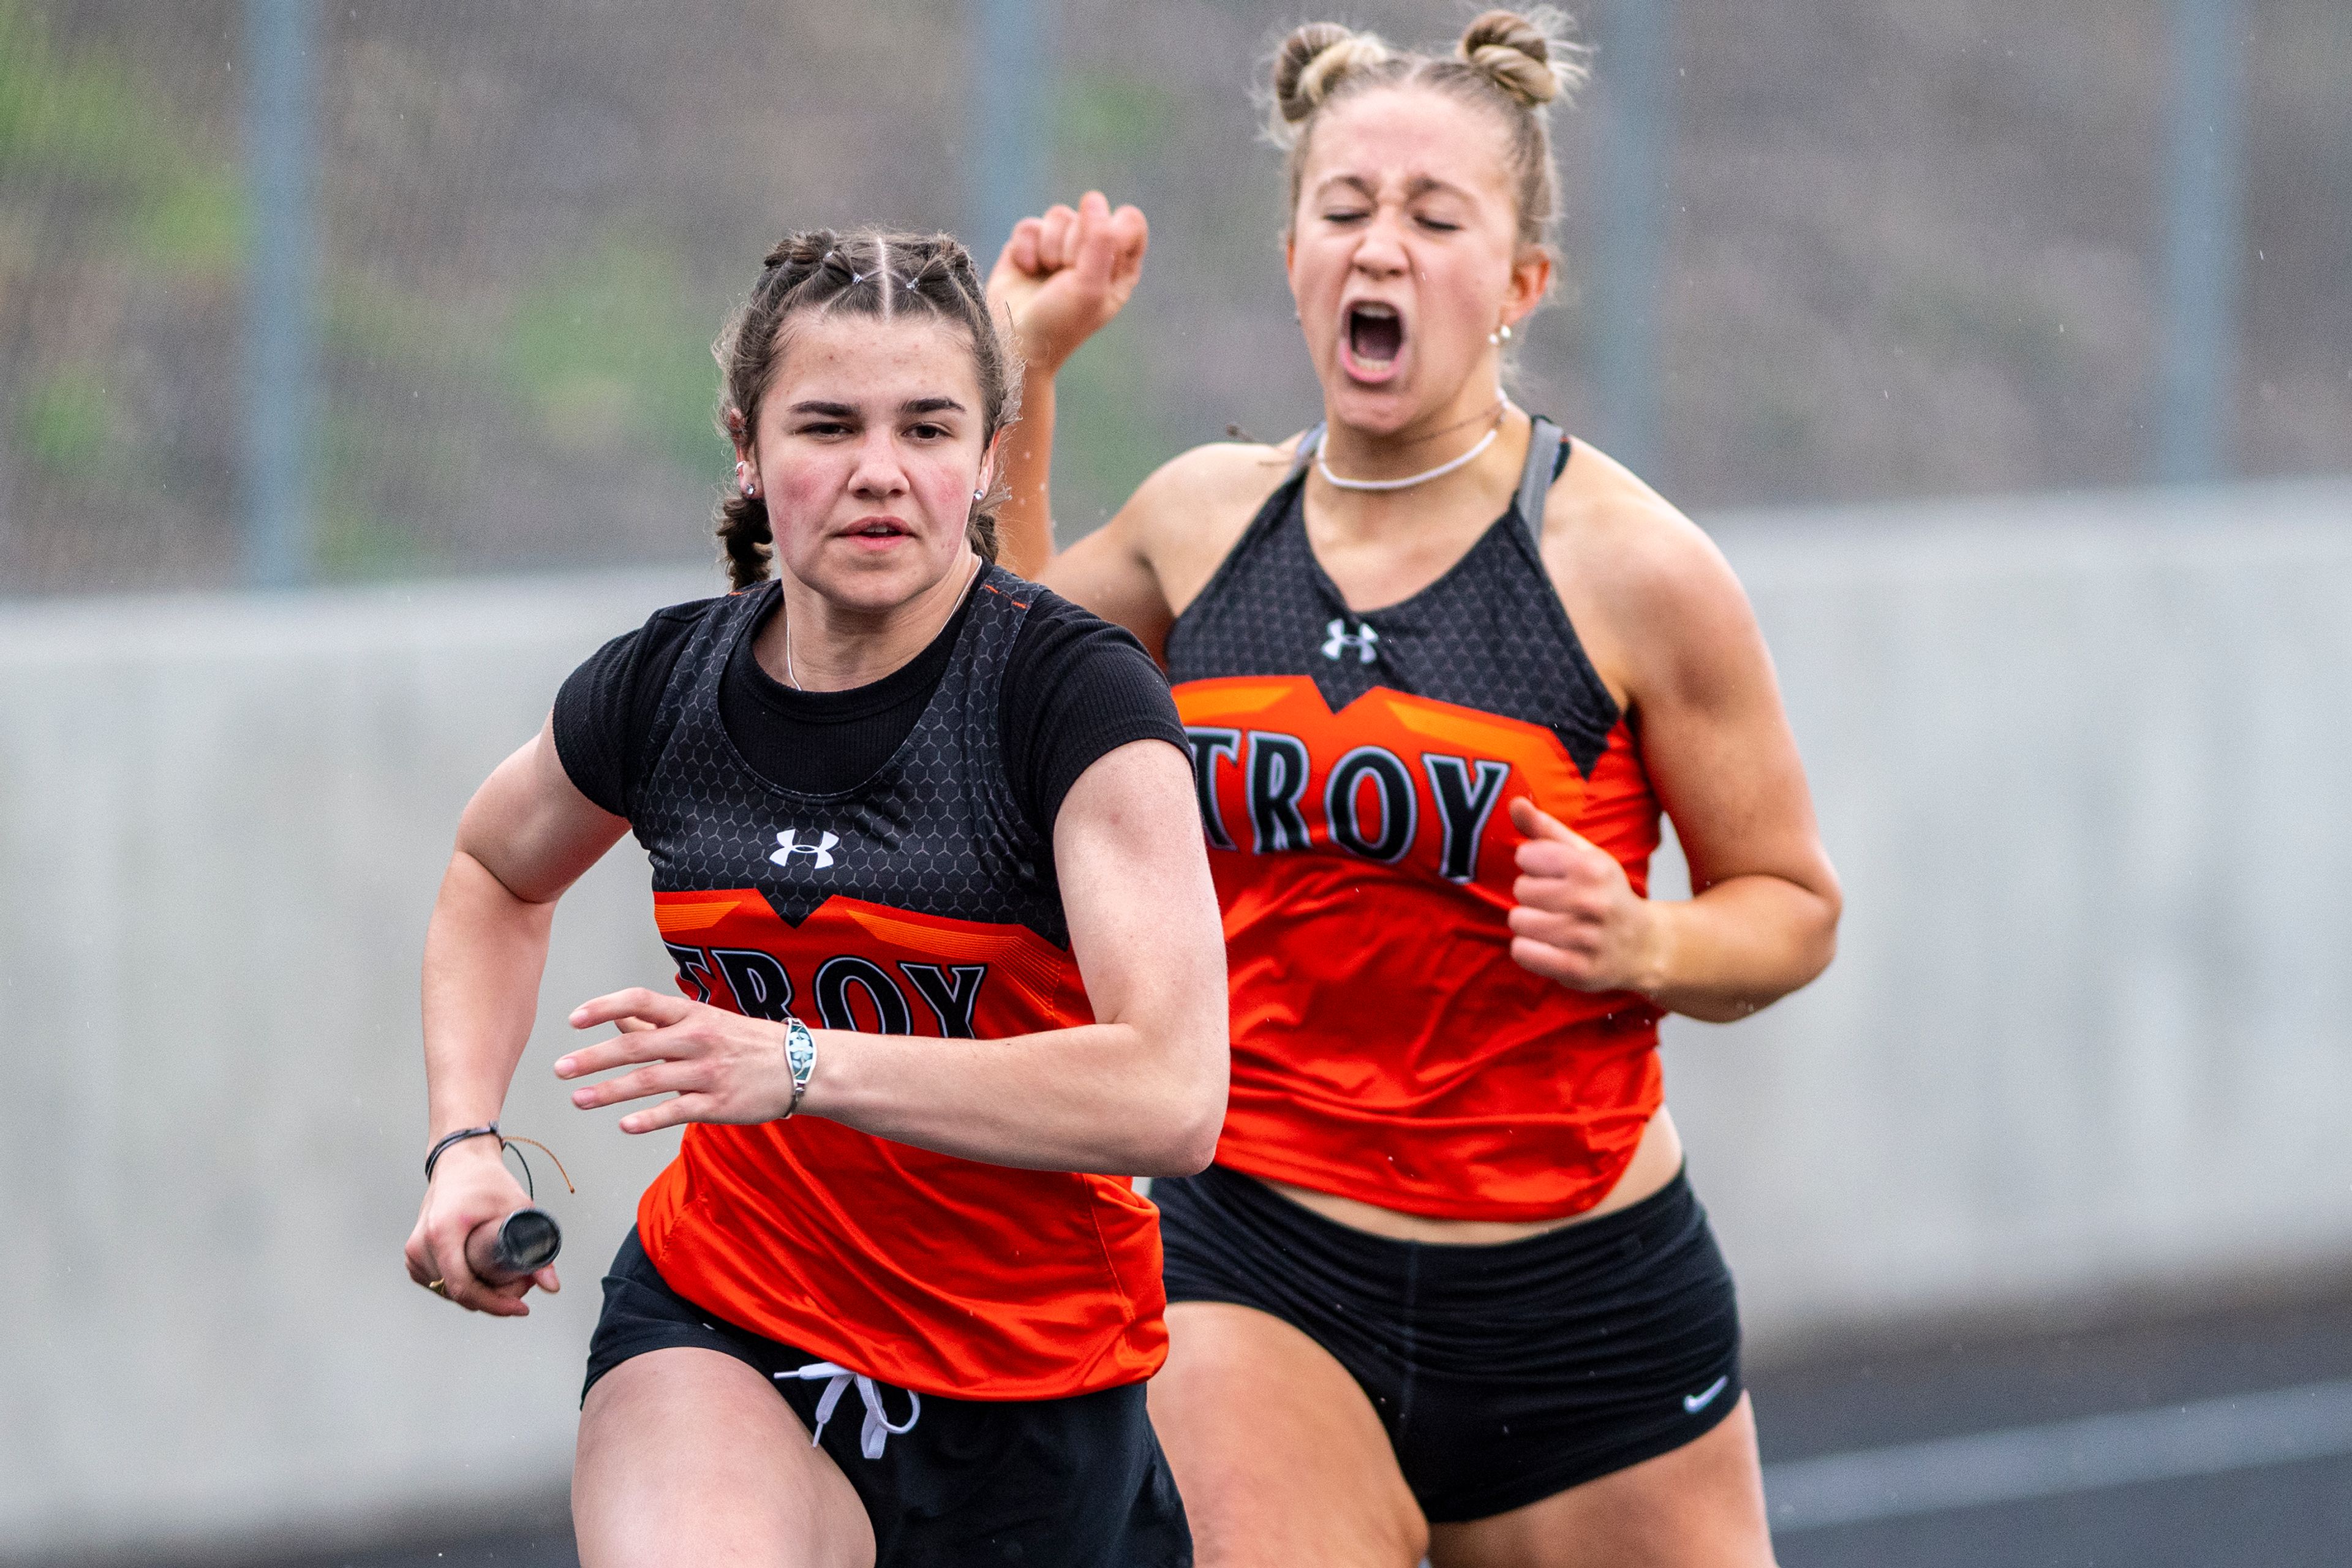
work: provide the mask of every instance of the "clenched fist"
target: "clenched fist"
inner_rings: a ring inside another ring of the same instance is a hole
[[[1656,908],[1633,891],[1621,864],[1612,856],[1522,797],[1510,802],[1511,821],[1527,838],[1515,852],[1520,874],[1512,889],[1517,906],[1508,913],[1513,959],[1530,972],[1582,991],[1630,990],[1647,994],[1664,983],[1663,931]]]
[[[1010,311],[1021,353],[1031,370],[1053,375],[1074,352],[1123,308],[1139,279],[1149,237],[1145,216],[1132,205],[1113,210],[1101,192],[1087,192],[1076,208],[1057,205],[1040,216],[1021,219],[991,273],[987,290],[992,312]]]
[[[530,1201],[501,1161],[501,1141],[494,1135],[451,1144],[439,1158],[404,1252],[408,1274],[416,1284],[436,1290],[452,1302],[471,1310],[499,1316],[527,1316],[530,1310],[522,1298],[532,1286],[552,1294],[561,1288],[553,1265],[501,1284],[490,1284],[475,1277],[467,1256],[467,1240],[479,1226],[493,1224]]]

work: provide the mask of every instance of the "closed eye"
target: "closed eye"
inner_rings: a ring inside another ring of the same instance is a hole
[[[1338,209],[1325,212],[1322,216],[1328,223],[1341,224],[1361,220],[1369,215],[1365,209]]]

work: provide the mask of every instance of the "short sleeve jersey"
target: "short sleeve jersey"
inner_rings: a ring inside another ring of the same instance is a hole
[[[582,792],[626,818],[652,860],[656,924],[688,997],[767,1019],[796,1015],[832,1028],[987,1040],[1093,1021],[1071,952],[1050,850],[1054,814],[1086,765],[1129,739],[1184,740],[1164,682],[1133,640],[1001,568],[990,567],[932,647],[887,680],[848,694],[761,689],[747,648],[778,598],[774,584],[656,615],[634,647],[610,645],[569,681],[554,715],[558,750]],[[1044,1400],[1146,1378],[1165,1355],[1157,1213],[1123,1175],[1016,1170],[921,1150],[811,1116],[751,1126],[694,1124],[638,1207],[639,1238],[671,1288],[725,1320],[899,1386],[961,1398]]]

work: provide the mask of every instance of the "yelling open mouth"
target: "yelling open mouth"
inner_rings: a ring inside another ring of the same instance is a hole
[[[1341,350],[1342,363],[1350,375],[1360,381],[1384,381],[1394,372],[1405,341],[1405,322],[1395,306],[1377,300],[1359,300],[1348,306],[1344,311]]]
[[[1350,350],[1355,357],[1372,364],[1385,364],[1393,361],[1402,348],[1404,324],[1393,306],[1366,300],[1349,308],[1348,323]]]

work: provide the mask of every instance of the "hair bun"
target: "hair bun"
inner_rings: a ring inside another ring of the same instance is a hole
[[[1276,116],[1272,128],[1278,137],[1313,113],[1340,79],[1351,72],[1386,61],[1392,53],[1377,34],[1355,31],[1339,24],[1324,22],[1305,24],[1287,36],[1276,55],[1273,74],[1274,105]]]
[[[820,264],[837,244],[837,236],[830,228],[795,232],[777,244],[763,258],[763,268],[810,268]]]
[[[1523,104],[1532,108],[1552,101],[1565,90],[1581,84],[1587,74],[1581,49],[1550,36],[1551,29],[1564,26],[1566,18],[1546,7],[1530,16],[1500,8],[1485,12],[1470,22],[1458,45],[1459,57]]]

